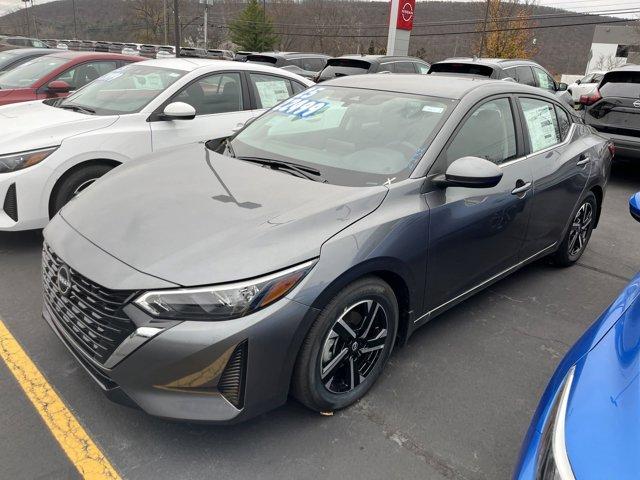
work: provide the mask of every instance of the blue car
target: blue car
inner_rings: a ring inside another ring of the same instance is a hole
[[[535,414],[524,442],[514,480],[569,480],[640,479],[640,272],[633,279],[619,296],[571,349],[560,364],[545,392]],[[640,222],[640,191],[630,198],[630,212],[634,219]]]

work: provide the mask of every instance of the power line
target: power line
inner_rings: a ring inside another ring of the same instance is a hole
[[[620,19],[618,20],[588,22],[570,23],[540,26],[531,26],[491,29],[487,29],[486,33],[541,29],[592,25],[622,23],[628,23],[629,19]],[[412,37],[421,37],[470,34],[478,34],[482,31],[472,30],[470,31],[457,31],[441,32],[419,33],[412,33]],[[372,35],[368,34],[356,35],[351,34],[337,35],[328,35],[324,34],[323,38],[386,38],[388,35]],[[279,35],[286,36],[317,37],[317,33],[301,33],[279,32],[273,32]],[[229,28],[224,24],[209,24],[221,28]]]

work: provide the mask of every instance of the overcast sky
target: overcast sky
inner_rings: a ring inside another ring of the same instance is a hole
[[[537,4],[581,12],[592,12],[619,9],[628,9],[640,6],[638,0],[634,1],[626,0],[537,0]],[[4,13],[19,8],[25,4],[20,0],[0,0],[0,13]],[[44,3],[51,0],[35,0],[35,4]],[[456,1],[469,1],[467,0],[453,0]],[[637,19],[637,14],[632,17]],[[485,1],[483,0],[474,0],[477,1]],[[83,0],[76,0],[80,2]]]

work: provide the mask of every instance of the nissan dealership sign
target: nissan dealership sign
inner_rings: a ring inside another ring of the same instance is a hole
[[[400,0],[398,3],[398,10],[397,21],[396,26],[398,29],[411,31],[413,26],[413,22],[415,9],[415,0]]]

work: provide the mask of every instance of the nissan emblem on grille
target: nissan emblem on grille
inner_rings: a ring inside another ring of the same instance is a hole
[[[61,294],[66,295],[69,291],[71,287],[71,278],[69,270],[66,266],[60,266],[57,276],[57,283]]]

